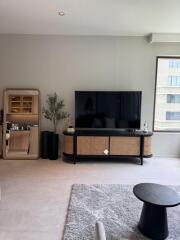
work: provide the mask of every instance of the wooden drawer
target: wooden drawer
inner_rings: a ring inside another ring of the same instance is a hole
[[[3,143],[2,138],[2,126],[0,126],[0,158],[2,155],[2,141]]]
[[[89,136],[78,136],[77,139],[77,154],[80,155],[105,155],[104,152],[105,149],[109,150],[108,149],[109,141],[109,137]]]
[[[65,134],[64,139],[64,153],[69,154],[73,154],[73,136],[67,136],[69,135],[66,136]]]
[[[152,138],[150,135],[149,137],[145,137],[144,140],[144,156],[147,156],[152,154],[152,148],[151,150],[152,142]]]
[[[26,152],[27,153],[28,151],[30,139],[29,136],[30,138],[30,131],[10,131],[9,148],[8,150],[11,151],[15,152],[18,151]]]
[[[140,155],[140,137],[128,137],[122,136],[124,137],[110,137],[110,155],[126,155],[131,156],[136,155]]]
[[[30,130],[30,138],[29,142],[30,140],[29,145],[30,143],[29,148],[29,154],[33,154],[38,156],[39,152],[39,128],[37,127],[31,127]]]

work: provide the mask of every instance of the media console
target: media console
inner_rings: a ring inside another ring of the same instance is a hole
[[[63,156],[74,161],[74,165],[78,159],[79,160],[83,158],[112,158],[129,157],[140,158],[141,165],[143,165],[143,158],[152,157],[151,144],[152,132],[148,132],[138,131],[131,132],[118,130],[95,130],[89,129],[91,130],[76,130],[73,134],[66,131],[63,132],[64,136],[64,147]]]

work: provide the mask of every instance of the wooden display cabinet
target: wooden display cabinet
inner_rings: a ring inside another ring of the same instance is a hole
[[[35,89],[6,89],[4,92],[4,110],[3,133],[3,155],[4,159],[35,159],[39,158],[39,145],[40,113],[40,108],[39,103],[40,95],[39,90]]]

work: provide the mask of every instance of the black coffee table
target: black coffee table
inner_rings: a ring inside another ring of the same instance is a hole
[[[167,238],[168,234],[169,234],[168,229],[167,213],[166,208],[169,207],[174,207],[180,204],[180,198],[176,192],[170,188],[169,187],[158,184],[150,183],[142,183],[135,186],[134,185],[133,191],[134,195],[140,200],[144,202],[144,203],[141,214],[138,227],[142,234],[151,239],[158,239],[158,240]],[[173,223],[176,224],[178,223]]]

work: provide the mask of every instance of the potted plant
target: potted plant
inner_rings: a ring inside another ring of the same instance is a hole
[[[60,121],[66,119],[68,116],[69,118],[69,113],[64,111],[63,112],[64,105],[65,107],[64,100],[65,99],[61,99],[57,94],[58,93],[53,93],[55,94],[51,94],[47,95],[46,106],[47,107],[43,107],[42,112],[44,117],[52,122],[54,131],[49,133],[48,140],[48,153],[49,159],[54,160],[58,158],[59,140],[59,136],[57,132],[58,125]]]

